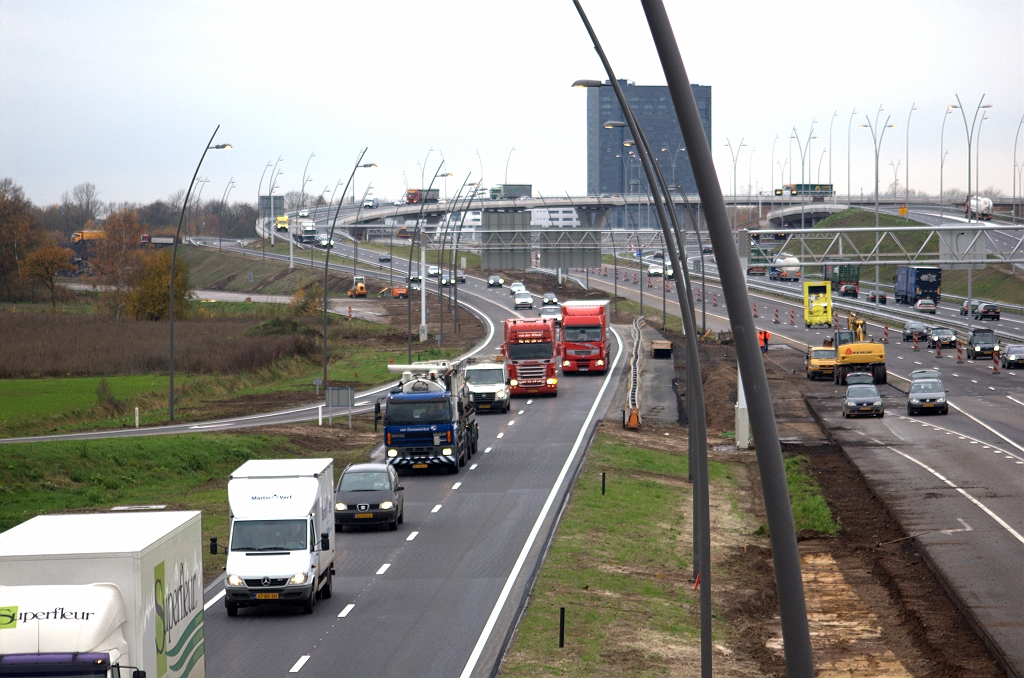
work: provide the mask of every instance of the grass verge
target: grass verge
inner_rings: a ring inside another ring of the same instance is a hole
[[[785,459],[785,468],[793,512],[795,528],[798,534],[807,531],[828,535],[836,535],[840,530],[838,518],[834,516],[823,496],[819,485],[809,473],[809,462],[805,456],[799,455]]]
[[[344,451],[307,452],[284,437],[246,434],[205,434],[200,435],[22,444],[0,448],[0,532],[39,514],[93,511],[103,511],[117,505],[164,504],[175,510],[202,510],[203,516],[204,568],[207,581],[219,574],[224,563],[224,555],[212,556],[205,552],[209,536],[216,535],[223,544],[227,542],[227,475],[248,459],[329,456],[335,457],[336,468],[355,461],[366,461],[371,444]]]

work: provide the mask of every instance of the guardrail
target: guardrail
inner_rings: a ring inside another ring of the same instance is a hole
[[[641,330],[646,324],[644,317],[639,317],[634,320],[631,332],[633,340],[633,349],[631,355],[626,407],[623,411],[623,428],[639,429],[643,423],[640,413],[640,375],[642,356],[642,339]]]

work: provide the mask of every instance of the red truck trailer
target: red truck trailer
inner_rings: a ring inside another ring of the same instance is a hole
[[[608,344],[607,340],[608,326],[606,309],[609,301],[569,301],[562,304],[562,324],[561,365],[563,374],[585,372],[605,372],[608,367]]]
[[[512,396],[541,394],[557,395],[557,364],[559,353],[554,318],[546,319],[505,319],[504,324],[504,340],[501,350],[509,376],[510,392]]]

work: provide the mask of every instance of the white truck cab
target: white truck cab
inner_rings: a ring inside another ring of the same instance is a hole
[[[504,362],[489,362],[477,362],[466,367],[466,383],[472,400],[476,406],[477,410],[488,410],[506,413],[509,409],[511,396],[508,386],[508,375]]]
[[[333,563],[335,553],[333,508],[334,500],[333,459],[321,459],[253,460],[247,462],[229,476],[228,489],[230,533],[226,566],[225,603],[228,615],[236,616],[239,608],[266,604],[302,606],[305,613],[312,613],[317,597],[331,598]]]

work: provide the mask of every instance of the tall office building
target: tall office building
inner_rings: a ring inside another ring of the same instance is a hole
[[[627,127],[604,128],[607,121],[626,121],[612,86],[592,87],[587,90],[587,191],[591,195],[648,194],[646,177],[633,149],[623,144],[632,137]],[[668,86],[636,86],[632,81],[618,80],[640,126],[643,130],[667,181],[687,193],[697,193],[689,159],[681,133]],[[691,85],[709,146],[711,142],[711,86]],[[610,222],[615,228],[633,227],[630,217],[621,210],[615,210],[623,213],[610,215]]]

